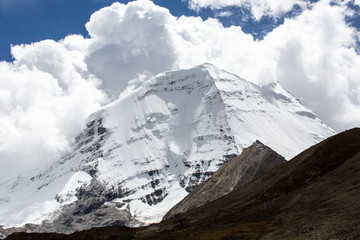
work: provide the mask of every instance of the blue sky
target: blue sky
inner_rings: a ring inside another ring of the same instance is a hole
[[[89,20],[90,15],[97,10],[115,1],[95,0],[50,0],[35,0],[31,1],[19,0],[12,0],[9,4],[3,3],[0,7],[0,28],[2,33],[0,37],[0,59],[11,60],[10,49],[10,45],[35,42],[46,39],[53,39],[57,40],[63,38],[69,34],[79,34],[86,35],[85,23]],[[10,0],[0,0],[5,2]]]

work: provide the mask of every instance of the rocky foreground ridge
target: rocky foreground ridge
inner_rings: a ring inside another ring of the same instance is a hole
[[[257,141],[248,148],[244,149],[242,153],[225,164],[212,176],[207,180],[198,186],[183,199],[172,208],[170,210],[163,218],[167,219],[176,215],[176,214],[183,213],[206,204],[226,195],[236,189],[276,167],[286,162],[285,158],[263,144],[259,141]]]

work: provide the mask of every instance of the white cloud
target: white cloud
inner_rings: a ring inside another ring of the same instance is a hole
[[[14,63],[0,62],[0,120],[2,127],[0,131],[0,176],[4,178],[13,176],[26,169],[46,165],[55,160],[68,148],[72,140],[81,130],[84,119],[99,107],[106,99],[104,94],[98,87],[99,80],[92,75],[86,72],[86,65],[78,52],[66,50],[62,43],[47,40],[30,45],[13,46],[12,52],[15,59]]]
[[[116,3],[93,14],[86,27],[91,37],[90,50],[86,60],[90,71],[94,73],[101,78],[106,80],[103,85],[107,89],[123,89],[127,86],[127,81],[146,71],[156,74],[172,68],[172,64],[176,58],[168,27],[175,19],[167,9],[154,5],[152,1],[142,0],[141,1],[131,2],[126,5]]]
[[[215,17],[229,17],[233,15],[234,14],[230,11],[219,11],[221,12],[217,12],[215,13]]]
[[[306,7],[306,2],[299,0],[224,0],[220,1],[216,0],[188,0],[189,7],[196,11],[200,11],[202,8],[221,9],[225,7],[243,7],[247,8],[251,11],[253,15],[256,20],[260,20],[264,16],[270,16],[277,17],[291,10],[295,6],[293,5],[298,5],[302,7]]]
[[[306,105],[314,109],[320,116],[325,121],[330,124],[338,130],[357,125],[359,125],[359,119],[355,116],[359,115],[349,109],[358,109],[360,112],[360,103],[357,98],[359,92],[358,88],[360,85],[360,71],[357,66],[360,62],[360,57],[355,51],[355,30],[347,26],[343,16],[347,15],[345,6],[330,6],[328,1],[321,1],[314,6],[312,10],[308,10],[295,19],[287,20],[285,24],[277,29],[267,36],[264,42],[268,42],[274,48],[278,54],[274,59],[277,64],[276,69],[277,77],[276,79],[297,96],[301,98]]]
[[[34,163],[38,166],[57,158],[66,149],[87,115],[99,107],[106,99],[103,90],[118,95],[126,88],[129,82],[133,86],[140,84],[147,77],[166,70],[190,67],[206,62],[212,63],[255,83],[262,84],[274,81],[278,81],[302,101],[305,105],[314,109],[324,121],[339,130],[360,125],[360,56],[355,50],[355,40],[360,34],[345,23],[344,17],[350,13],[344,4],[332,5],[326,0],[321,0],[302,12],[297,18],[285,20],[284,24],[275,29],[262,40],[256,40],[250,35],[243,32],[241,28],[233,26],[226,29],[217,19],[209,19],[205,21],[198,17],[184,17],[177,18],[171,15],[167,9],[157,6],[147,0],[140,0],[126,4],[115,3],[94,13],[86,25],[90,37],[86,39],[78,35],[71,35],[58,42],[47,40],[29,45],[12,46],[12,53],[15,59],[13,63],[0,62],[0,120],[3,127],[0,131],[0,175],[15,171],[18,165],[26,166]]]

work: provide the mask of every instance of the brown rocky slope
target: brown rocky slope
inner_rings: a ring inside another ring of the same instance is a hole
[[[270,148],[266,146],[259,141],[257,141],[249,147],[243,150],[241,154],[223,165],[222,167],[218,169],[216,173],[206,181],[198,186],[183,199],[171,209],[169,211],[163,218],[166,219],[180,213],[187,212],[188,210],[196,208],[213,201],[227,194],[245,184],[249,182],[253,179],[260,176],[281,164],[286,162],[285,158],[278,154]]]
[[[158,224],[143,228],[131,229],[116,227],[110,227],[75,233],[71,235],[36,235],[19,233],[11,235],[8,239],[51,239],[225,239],[345,239],[360,239],[360,128],[355,128],[329,138],[303,152],[291,160],[221,198],[185,213],[179,214]]]

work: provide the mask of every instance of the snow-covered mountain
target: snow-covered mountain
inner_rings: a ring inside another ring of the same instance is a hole
[[[167,211],[184,197],[196,186],[214,173],[220,166],[257,140],[261,141],[288,159],[321,140],[334,134],[333,130],[324,124],[317,116],[302,105],[298,100],[276,83],[260,87],[214,66],[209,64],[204,64],[191,69],[166,72],[150,79],[134,90],[122,95],[118,100],[106,106],[100,111],[90,116],[84,130],[76,139],[73,151],[46,170],[27,176],[20,176],[16,179],[0,184],[0,224],[6,227],[20,226],[26,223],[39,223],[47,219],[46,224],[49,230],[65,232],[95,226],[110,224],[140,225],[159,221]]]

